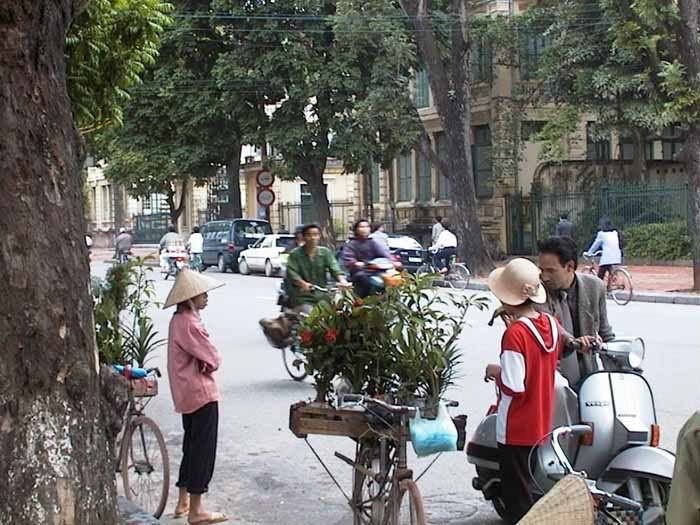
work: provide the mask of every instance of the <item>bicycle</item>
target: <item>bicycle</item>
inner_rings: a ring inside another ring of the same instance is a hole
[[[296,381],[302,381],[307,377],[306,366],[306,358],[302,349],[299,334],[299,328],[304,318],[308,316],[308,312],[301,311],[301,312],[283,308],[284,313],[289,317],[292,323],[291,331],[290,344],[282,349],[282,355],[284,367],[291,378]],[[328,295],[337,294],[339,287],[330,287],[326,288],[314,285],[312,285],[312,289],[317,292]]]
[[[158,391],[156,378],[162,376],[158,368],[146,369],[147,378],[130,380],[128,409],[121,435],[121,439],[117,447],[116,468],[117,474],[121,474],[124,493],[128,499],[136,502],[140,508],[158,518],[163,514],[167,501],[170,481],[169,458],[164,438],[157,424],[144,414],[145,408]]]
[[[623,266],[614,265],[608,274],[605,279],[607,292],[617,304],[623,306],[628,304],[633,299],[633,285],[630,273]],[[598,276],[599,264],[597,260],[600,256],[601,252],[590,254],[584,252],[583,257],[589,264],[584,269],[584,271],[593,275]]]
[[[353,478],[352,495],[349,502],[353,512],[353,525],[425,525],[427,521],[423,501],[417,482],[425,471],[414,480],[413,471],[407,466],[407,444],[410,438],[409,419],[415,417],[417,407],[393,405],[371,397],[355,395],[346,395],[342,397],[343,404],[353,400],[364,408],[371,433],[357,441],[355,461],[336,451],[335,456],[353,468]],[[447,406],[457,406],[457,402],[450,402]]]
[[[437,269],[432,261],[424,264],[416,270],[417,275],[421,276],[431,274],[437,274],[442,276],[444,282],[450,288],[463,290],[468,288],[471,276],[471,272],[465,264],[458,262],[455,254],[449,258],[446,272]]]

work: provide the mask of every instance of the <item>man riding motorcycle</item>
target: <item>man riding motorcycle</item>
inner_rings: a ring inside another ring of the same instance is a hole
[[[118,235],[115,241],[115,258],[118,262],[122,263],[126,261],[131,252],[132,247],[133,243],[133,239],[130,233],[123,227],[121,227]]]
[[[371,228],[369,223],[365,218],[357,221],[353,227],[354,238],[347,243],[343,249],[342,256],[343,262],[345,266],[350,273],[352,282],[355,288],[356,294],[361,297],[366,297],[372,293],[373,287],[371,279],[372,275],[368,270],[368,263],[374,259],[385,259],[392,260],[392,256],[387,248],[376,240],[370,237]],[[400,267],[400,263],[394,262],[394,267]]]
[[[168,226],[168,231],[161,239],[159,243],[160,255],[160,261],[161,271],[165,273],[169,272],[171,262],[169,252],[185,252],[185,247],[182,239],[179,235],[175,226],[173,225]]]
[[[324,288],[328,286],[326,274],[330,273],[338,282],[340,287],[350,287],[331,250],[319,245],[321,235],[320,226],[313,224],[309,224],[304,227],[302,232],[304,244],[294,249],[289,256],[285,280],[285,288],[289,298],[289,306],[292,311],[299,313],[308,313],[321,298],[313,287],[319,287]],[[285,314],[273,320],[265,319],[259,321],[266,336],[278,347],[284,347],[284,341],[291,335],[291,324]]]

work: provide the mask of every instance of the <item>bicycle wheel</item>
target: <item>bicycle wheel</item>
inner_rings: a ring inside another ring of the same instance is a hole
[[[408,479],[400,482],[400,494],[399,513],[395,520],[390,521],[392,525],[427,525],[423,501],[418,487],[414,480]]]
[[[633,290],[632,280],[630,274],[624,268],[615,268],[608,277],[608,290],[616,303],[623,306],[628,304],[632,300]]]
[[[300,350],[296,341],[292,345],[282,350],[282,355],[285,368],[287,372],[294,381],[302,381],[307,377],[306,366],[306,359],[304,355]]]
[[[467,266],[462,263],[454,263],[450,268],[450,270],[445,279],[452,288],[464,290],[469,286],[471,274]]]
[[[364,442],[358,445],[355,459],[355,463],[362,469],[353,468],[353,489],[351,501],[351,506],[353,513],[353,525],[365,525],[384,524],[386,495],[389,481],[381,483],[367,476],[365,472],[369,471],[379,473],[381,469],[378,446]]]
[[[148,417],[140,416],[133,421],[124,437],[126,441],[121,458],[121,470],[124,492],[127,498],[137,503],[140,508],[158,518],[162,515],[167,502],[169,487],[169,460],[167,450],[163,436],[157,424]]]

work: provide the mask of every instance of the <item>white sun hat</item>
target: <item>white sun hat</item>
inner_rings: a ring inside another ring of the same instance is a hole
[[[546,292],[540,280],[540,271],[537,266],[528,259],[517,258],[510,261],[506,266],[492,271],[488,280],[488,285],[490,289],[502,303],[513,306],[521,305],[528,299],[535,303],[541,304],[546,301]]]
[[[165,309],[193,298],[197,296],[222,286],[226,284],[184,267],[178,274],[175,282],[169,293],[163,308]]]

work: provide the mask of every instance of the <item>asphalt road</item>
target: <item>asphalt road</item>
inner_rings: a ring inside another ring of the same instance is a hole
[[[223,364],[217,376],[221,391],[219,442],[216,470],[208,498],[209,506],[247,523],[269,524],[298,522],[307,525],[328,525],[353,523],[344,498],[303,441],[294,437],[288,429],[288,405],[314,395],[311,382],[295,383],[286,376],[279,351],[269,347],[258,326],[257,319],[276,315],[276,289],[279,279],[218,273],[210,269],[208,274],[225,282],[226,286],[210,293],[209,307],[203,312],[204,322],[223,357]],[[608,302],[610,318],[617,335],[643,336],[647,345],[645,374],[654,390],[657,412],[662,429],[662,446],[674,450],[676,435],[686,418],[699,407],[700,347],[700,307],[635,303],[622,307]],[[471,487],[472,469],[463,453],[444,454],[421,480],[420,486],[432,524],[456,525],[501,523],[496,515]],[[472,432],[494,398],[493,387],[482,381],[485,364],[496,361],[502,329],[487,327],[489,314],[473,311],[461,341],[463,355],[462,378],[448,396],[461,402],[456,412],[469,415],[468,434]],[[169,446],[174,483],[180,458],[181,422],[172,405],[165,377],[160,394],[146,410],[160,424]],[[348,490],[351,477],[350,468],[332,455],[336,450],[352,456],[355,450],[350,439],[318,436],[310,438],[312,443],[343,487]],[[165,338],[171,311],[154,311],[155,324]],[[159,300],[163,301],[172,283],[154,273]],[[152,359],[151,366],[166,367],[164,348]],[[421,472],[430,461],[411,458],[410,463],[415,472]],[[107,265],[102,263],[94,263],[93,274],[103,274]],[[166,512],[171,514],[176,500],[172,496]]]

